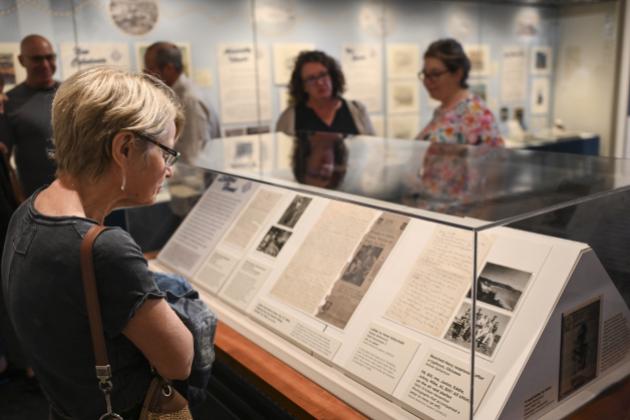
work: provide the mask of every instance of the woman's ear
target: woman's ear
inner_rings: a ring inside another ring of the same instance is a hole
[[[462,68],[458,68],[454,73],[460,85],[461,85],[462,79],[463,81],[463,76],[464,72]]]
[[[112,159],[118,164],[122,166],[125,165],[129,157],[131,145],[131,142],[133,138],[132,134],[128,132],[118,132],[114,137],[112,141]]]

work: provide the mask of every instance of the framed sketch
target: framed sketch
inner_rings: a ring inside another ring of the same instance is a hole
[[[254,16],[256,25],[256,30],[261,34],[272,36],[284,35],[292,31],[297,21],[298,17],[296,10],[295,0],[259,0],[254,2],[255,6]]]
[[[388,114],[411,113],[419,113],[419,103],[417,91],[418,87],[418,82],[415,80],[398,80],[389,82],[387,88]]]
[[[487,83],[483,80],[469,80],[469,91],[471,92],[480,98],[486,103],[488,102]]]
[[[541,23],[540,10],[533,8],[524,8],[518,12],[514,26],[516,35],[521,38],[530,39],[540,34],[541,30]]]
[[[0,43],[0,76],[4,81],[4,91],[5,93],[15,85],[21,83],[26,78],[25,70],[19,63],[18,59],[19,51],[19,43]]]
[[[385,119],[382,114],[371,114],[370,117],[373,127],[375,131],[375,135],[379,137],[385,137]]]
[[[562,314],[561,329],[560,370],[559,376],[558,399],[561,400],[573,393],[597,376],[597,363],[599,352],[600,319],[601,297],[598,297],[573,310]]]
[[[145,0],[141,1],[131,0],[110,0],[109,5],[109,15],[116,26],[125,33],[129,35],[144,35],[151,31],[157,23],[159,15],[159,5],[158,0]]]
[[[286,44],[273,44],[273,71],[274,83],[278,85],[288,85],[293,71],[296,59],[300,52],[312,50],[315,48],[315,44],[309,43],[298,43]]]
[[[387,47],[387,74],[388,78],[403,78],[416,80],[416,76],[420,68],[420,51],[418,46],[414,44],[389,44]]]
[[[386,124],[386,136],[389,138],[393,138],[409,140],[413,140],[419,132],[419,117],[416,115],[391,115],[387,117]]]
[[[182,56],[184,68],[184,73],[188,78],[192,77],[191,47],[190,43],[184,42],[175,42],[174,44],[179,48],[182,53]],[[144,56],[147,49],[153,42],[139,42],[135,44],[135,49],[136,67],[138,71],[144,71]]]
[[[531,63],[530,70],[532,75],[548,75],[551,73],[552,57],[551,47],[545,46],[540,46],[538,47],[533,47],[531,51],[531,55],[530,59]]]
[[[484,77],[490,75],[490,47],[486,44],[466,44],[464,49],[471,63],[471,69],[469,75],[472,77]]]
[[[545,78],[538,78],[532,80],[531,92],[530,105],[530,112],[533,114],[544,114],[548,113],[549,109],[549,100],[550,90],[549,79]]]

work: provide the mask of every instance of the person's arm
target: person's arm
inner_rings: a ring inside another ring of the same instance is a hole
[[[10,157],[13,149],[14,141],[14,135],[9,123],[7,113],[0,113],[0,142],[5,146],[7,151],[7,155]]]
[[[275,128],[275,132],[282,132],[290,136],[295,134],[295,108],[292,106],[290,106],[282,112],[277,121]]]
[[[207,104],[210,121],[210,127],[211,125],[210,133],[210,137],[214,139],[215,138],[221,138],[221,132],[220,121],[218,115],[214,109],[211,105]]]
[[[137,311],[125,327],[122,332],[144,355],[161,376],[168,379],[184,380],[189,377],[194,354],[192,334],[163,299],[147,299]]]
[[[353,117],[355,117],[355,123],[360,134],[365,135],[376,135],[375,130],[370,119],[366,106],[358,101],[354,100],[350,102],[354,105],[356,110],[353,114]]]
[[[193,97],[188,97],[183,102],[184,111],[186,120],[181,137],[178,142],[178,149],[182,155],[182,160],[188,163],[193,163],[207,142],[211,140],[211,124],[209,110],[197,99]]]
[[[189,375],[194,354],[192,336],[188,329],[166,302],[151,273],[140,248],[133,240],[127,232],[119,228],[108,228],[96,238],[93,250],[94,267],[101,306],[104,334],[111,339],[124,335],[130,340],[155,368],[160,374],[169,379],[185,379]]]

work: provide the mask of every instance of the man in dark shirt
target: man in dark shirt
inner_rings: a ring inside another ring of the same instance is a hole
[[[11,154],[15,148],[15,160],[20,181],[25,195],[29,195],[38,188],[53,181],[55,173],[55,166],[53,162],[48,156],[53,147],[52,142],[51,109],[54,94],[60,83],[52,79],[56,69],[56,55],[50,42],[45,38],[39,35],[30,35],[21,40],[19,62],[26,70],[27,76],[24,82],[7,92],[8,100],[5,104],[5,113],[0,118],[4,119],[0,124],[0,139],[8,148]]]

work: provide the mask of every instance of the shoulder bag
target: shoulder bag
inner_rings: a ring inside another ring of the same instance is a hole
[[[113,386],[111,379],[111,370],[106,349],[100,306],[95,278],[93,259],[93,245],[96,238],[106,227],[94,224],[88,231],[81,244],[81,268],[85,297],[96,364],[96,373],[99,383],[99,387],[104,395],[107,412],[101,416],[99,420],[122,420],[121,416],[113,412],[111,401],[111,393]],[[155,373],[155,377],[151,381],[145,398],[139,420],[193,420],[189,409],[187,400],[172,386],[170,382]]]

